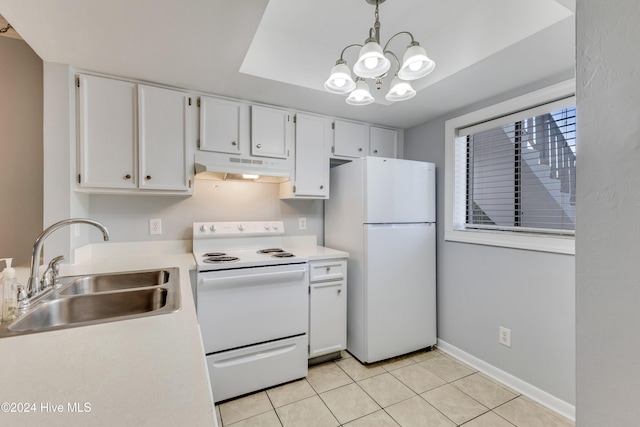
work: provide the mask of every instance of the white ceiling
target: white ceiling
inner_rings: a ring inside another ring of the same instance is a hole
[[[374,21],[374,7],[361,0],[188,0],[109,0],[0,0],[0,12],[43,60],[70,65],[76,68],[329,115],[406,128],[495,95],[544,80],[573,75],[575,52],[575,0],[388,0],[380,6],[381,42],[400,31],[410,31],[437,64],[434,73],[412,84],[419,92],[413,99],[389,105],[384,99],[384,89],[375,93],[376,103],[362,107],[348,106],[342,96],[326,93],[322,86],[344,46],[363,42]],[[400,58],[409,40],[408,36],[398,36],[389,46]],[[344,57],[351,66],[359,49],[351,48]]]

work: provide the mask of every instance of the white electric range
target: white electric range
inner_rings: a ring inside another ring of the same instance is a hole
[[[307,258],[288,251],[281,243],[285,225],[280,221],[255,221],[251,222],[197,222],[193,224],[193,251],[197,267],[196,306],[214,398],[217,402],[306,376],[308,353],[308,275]]]

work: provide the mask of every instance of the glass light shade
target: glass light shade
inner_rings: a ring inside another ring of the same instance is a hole
[[[344,61],[338,61],[331,71],[329,79],[325,82],[324,87],[328,92],[339,94],[345,94],[351,92],[356,88],[356,84],[352,79],[350,70]]]
[[[435,62],[428,57],[425,50],[421,47],[417,43],[409,46],[403,57],[402,66],[398,73],[399,77],[404,80],[413,80],[421,78],[432,72],[435,67]]]
[[[354,73],[359,77],[368,78],[374,78],[382,75],[389,70],[391,63],[384,55],[382,49],[379,44],[374,41],[367,42],[361,49],[358,60],[353,68]]]
[[[375,101],[369,90],[367,83],[362,79],[357,79],[356,84],[355,90],[350,93],[346,100],[347,103],[351,105],[366,105]]]
[[[412,87],[410,83],[401,79],[396,75],[392,80],[390,89],[385,98],[389,101],[393,102],[407,100],[415,96],[416,92]]]

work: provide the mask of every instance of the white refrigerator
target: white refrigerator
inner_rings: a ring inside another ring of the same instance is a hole
[[[366,157],[331,168],[331,196],[325,203],[325,246],[349,252],[347,268],[347,350],[363,363],[371,363],[436,345],[435,176],[434,163],[375,157]]]

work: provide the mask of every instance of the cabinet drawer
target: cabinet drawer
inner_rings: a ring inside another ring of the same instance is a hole
[[[311,262],[309,263],[310,275],[310,281],[312,282],[330,280],[341,279],[345,277],[346,273],[346,261],[342,260],[329,260],[331,261]]]

